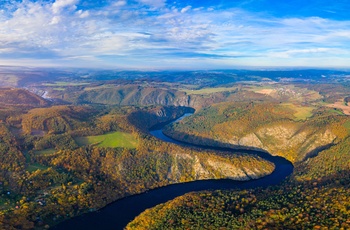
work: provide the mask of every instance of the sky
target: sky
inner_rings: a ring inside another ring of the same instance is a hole
[[[216,0],[178,0],[174,1],[160,0],[0,0],[0,65],[48,67],[73,67],[123,69],[229,69],[247,67],[289,67],[350,68],[350,0]]]

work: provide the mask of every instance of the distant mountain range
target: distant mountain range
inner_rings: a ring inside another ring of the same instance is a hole
[[[274,69],[252,70],[213,70],[207,71],[203,70],[195,71],[130,71],[83,69],[64,69],[42,68],[32,68],[18,67],[0,66],[0,86],[26,87],[30,85],[38,85],[58,81],[83,82],[109,81],[118,80],[148,80],[177,83],[199,85],[202,87],[210,87],[239,82],[252,81],[274,81],[278,82],[282,81],[297,82],[311,82],[348,81],[350,77],[350,70],[335,70],[313,69]]]

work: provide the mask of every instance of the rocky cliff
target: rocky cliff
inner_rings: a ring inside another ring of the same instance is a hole
[[[180,140],[203,145],[225,146],[238,147],[242,146],[265,150],[274,155],[282,156],[293,162],[301,161],[336,143],[346,136],[348,132],[345,126],[347,120],[346,116],[329,115],[323,114],[321,118],[316,116],[304,121],[296,121],[292,119],[283,111],[277,105],[267,109],[268,105],[246,107],[231,107],[231,103],[229,109],[215,106],[202,110],[181,122],[168,127],[164,130],[166,134]],[[277,109],[280,114],[274,113]]]

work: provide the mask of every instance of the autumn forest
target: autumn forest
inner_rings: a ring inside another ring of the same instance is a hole
[[[112,72],[94,73],[88,77],[80,72],[36,70],[25,72],[6,73],[7,78],[2,77],[0,95],[0,229],[53,229],[68,220],[86,213],[92,213],[123,198],[173,184],[205,180],[229,179],[235,181],[254,181],[271,175],[278,166],[262,155],[252,153],[256,151],[284,159],[294,166],[293,172],[276,185],[241,189],[208,190],[190,192],[144,211],[128,224],[124,229],[350,229],[350,109],[349,103],[350,85],[346,77],[348,72],[324,70],[258,71],[148,72]],[[189,146],[166,142],[151,135],[149,131],[162,126],[165,135]],[[193,114],[177,122],[169,123],[187,113]],[[308,76],[303,79],[295,78],[301,74]]]

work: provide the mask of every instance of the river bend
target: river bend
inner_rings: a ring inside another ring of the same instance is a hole
[[[206,180],[175,184],[151,190],[142,194],[134,195],[120,199],[95,212],[87,213],[63,222],[51,228],[57,230],[93,230],[97,229],[102,230],[122,230],[131,221],[142,212],[147,209],[166,202],[189,192],[206,190],[229,189],[244,189],[260,187],[265,187],[278,184],[293,172],[293,165],[287,160],[281,157],[271,155],[262,151],[246,149],[237,149],[216,147],[195,145],[178,141],[164,135],[161,129],[165,126],[150,131],[150,134],[164,141],[188,147],[192,147],[213,150],[236,152],[242,152],[257,155],[275,164],[275,169],[272,174],[259,179],[244,181],[236,181],[228,179],[210,180]],[[187,114],[172,122],[176,122],[192,114]]]

